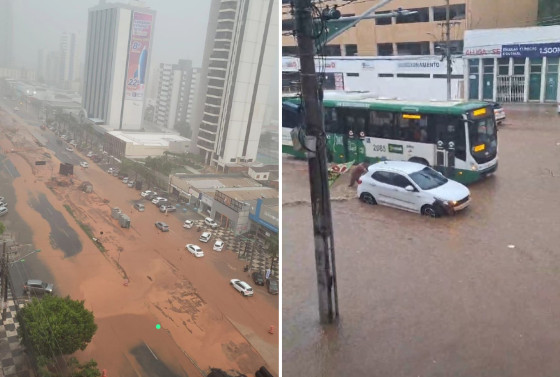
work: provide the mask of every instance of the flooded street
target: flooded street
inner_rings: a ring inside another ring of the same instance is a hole
[[[560,315],[560,235],[558,224],[560,217],[560,118],[551,106],[505,106],[508,120],[499,131],[499,167],[495,176],[471,186],[472,202],[470,208],[454,217],[433,219],[387,207],[366,205],[357,199],[355,190],[347,187],[349,176],[343,176],[331,189],[340,318],[339,325],[319,326],[314,249],[306,162],[283,156],[283,375],[331,376],[354,375],[381,376],[497,376],[556,375],[560,369],[560,326],[557,319]]]
[[[227,246],[223,253],[207,251],[202,259],[194,258],[185,251],[185,243],[197,243],[200,234],[181,227],[187,213],[161,214],[156,206],[147,204],[144,212],[137,212],[131,204],[141,199],[139,191],[130,188],[95,164],[86,169],[75,168],[71,179],[55,174],[61,161],[55,151],[38,147],[37,140],[52,139],[50,132],[25,123],[15,115],[0,111],[0,193],[9,203],[9,213],[1,219],[12,236],[21,244],[27,244],[29,250],[42,249],[28,255],[11,265],[10,271],[17,295],[21,295],[24,282],[29,279],[40,279],[54,284],[55,294],[85,301],[86,307],[94,312],[98,330],[86,350],[76,353],[80,360],[95,359],[108,375],[131,376],[202,376],[211,367],[238,371],[250,376],[261,366],[267,366],[274,374],[278,374],[278,332],[269,333],[269,327],[279,328],[278,297],[267,293],[264,288],[256,288],[254,297],[242,298],[229,284],[230,279],[237,277],[248,279],[248,273],[243,271],[244,264]],[[118,207],[131,218],[131,229],[121,228],[110,214],[113,207]],[[164,234],[154,227],[154,222],[165,219],[171,230]],[[95,191],[89,195],[78,188],[85,179],[93,184]],[[84,155],[74,151],[69,162],[85,160]],[[49,152],[46,166],[36,167],[34,161],[44,159]]]

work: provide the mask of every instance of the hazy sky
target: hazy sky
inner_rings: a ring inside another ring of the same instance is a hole
[[[13,2],[14,22],[14,46],[15,64],[35,70],[37,63],[39,48],[45,49],[45,54],[49,51],[58,49],[61,33],[66,32],[73,32],[79,35],[82,65],[85,51],[85,41],[87,30],[88,8],[98,4],[100,0],[17,0]],[[200,66],[204,50],[204,44],[210,4],[210,0],[145,0],[146,5],[157,12],[156,17],[153,53],[151,61],[152,68],[160,62],[175,63],[179,58],[192,60],[195,67]],[[128,3],[128,0],[117,1],[107,0],[107,3]]]

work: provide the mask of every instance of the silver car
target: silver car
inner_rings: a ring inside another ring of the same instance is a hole
[[[24,285],[23,289],[24,293],[31,294],[52,294],[54,288],[53,284],[44,282],[40,280],[28,280]]]
[[[3,207],[0,207],[0,216],[6,215],[8,212],[8,208],[5,207],[5,206],[1,206]]]

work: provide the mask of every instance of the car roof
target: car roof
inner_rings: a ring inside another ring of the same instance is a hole
[[[398,172],[402,173],[409,174],[419,171],[425,168],[426,166],[422,164],[413,162],[405,161],[381,161],[370,166],[368,170],[372,171],[375,170],[382,170]]]
[[[207,236],[211,234],[210,232],[203,232],[201,236],[205,236],[206,235]]]
[[[41,285],[43,282],[40,280],[29,280],[28,279],[27,284],[37,284]]]

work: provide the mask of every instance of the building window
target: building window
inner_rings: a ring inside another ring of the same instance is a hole
[[[347,73],[347,76],[350,77],[359,77],[359,73]]]
[[[392,23],[392,17],[383,17],[381,18],[375,18],[375,21],[376,25],[391,25]],[[374,13],[377,15],[390,13],[390,11],[382,11]]]
[[[378,55],[381,56],[389,56],[393,55],[393,47],[392,43],[381,43],[377,44]]]
[[[259,179],[260,179],[260,175],[257,174],[256,178]]]
[[[322,55],[329,56],[341,56],[341,46],[339,45],[327,45],[323,47],[322,51]]]
[[[499,58],[497,59],[498,63],[498,75],[506,76],[509,75],[509,58],[507,57],[505,58]]]
[[[430,55],[429,42],[425,41],[426,42],[417,42],[401,43],[397,43],[397,55]]]
[[[429,20],[429,8],[413,8],[408,10],[413,11],[417,12],[416,13],[407,15],[400,15],[396,17],[396,23],[398,24],[409,23],[428,22]]]
[[[378,77],[386,77],[384,78],[390,77],[390,78],[394,77],[394,74],[386,73],[380,73],[379,72]]]
[[[525,58],[515,58],[513,59],[514,69],[514,75],[524,75],[525,73]]]
[[[345,46],[345,50],[346,56],[354,56],[358,55],[358,49],[356,44],[346,44],[348,45],[343,45]]]
[[[397,77],[400,78],[430,78],[430,74],[425,74],[407,73],[400,73],[402,74],[397,74]]]
[[[466,13],[465,8],[465,4],[455,4],[450,6],[450,20],[456,20],[465,19],[465,15]],[[440,7],[434,7],[433,9],[434,17],[434,21],[446,21],[446,9],[445,5]]]

